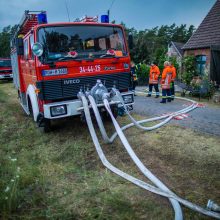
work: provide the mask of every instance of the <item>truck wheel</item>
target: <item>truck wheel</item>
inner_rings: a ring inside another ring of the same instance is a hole
[[[51,131],[52,130],[51,127],[51,120],[49,119],[44,118],[44,115],[41,113],[40,113],[37,118],[37,124],[40,130],[41,131],[45,133],[47,133]]]
[[[34,119],[33,114],[33,110],[30,98],[28,95],[28,109],[30,113],[30,117],[33,119]]]
[[[44,121],[42,122],[40,127],[39,127],[42,132],[47,133],[51,131],[51,121],[48,119],[44,119]]]

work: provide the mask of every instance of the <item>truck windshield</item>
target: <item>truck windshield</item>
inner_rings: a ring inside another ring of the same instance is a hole
[[[0,60],[0,67],[11,67],[11,61],[9,60]]]
[[[121,28],[112,26],[84,25],[73,25],[69,26],[62,26],[44,27],[39,29],[38,34],[38,41],[43,45],[44,49],[44,59],[47,61],[52,61],[70,59],[76,59],[99,58],[104,58],[114,56],[125,56],[127,53],[126,49],[125,44],[124,36]]]

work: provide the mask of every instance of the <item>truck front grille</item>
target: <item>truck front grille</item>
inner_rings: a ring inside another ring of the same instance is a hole
[[[91,89],[96,83],[96,82],[99,78],[105,86],[109,89],[110,89],[115,85],[117,89],[121,90],[128,89],[130,85],[130,73],[117,73],[113,74],[105,74],[93,76],[80,77],[74,78],[68,78],[64,79],[52,80],[39,81],[36,83],[37,87],[41,91],[38,95],[41,100],[54,100],[63,99],[76,98],[79,91],[81,89],[85,90],[88,86]]]

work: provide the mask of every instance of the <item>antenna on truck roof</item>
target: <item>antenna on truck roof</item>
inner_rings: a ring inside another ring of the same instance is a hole
[[[67,0],[65,0],[65,5],[68,17],[69,23],[70,21],[69,10],[68,9]]]

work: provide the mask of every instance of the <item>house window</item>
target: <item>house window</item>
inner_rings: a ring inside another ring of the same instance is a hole
[[[205,74],[205,70],[206,60],[207,59],[205,55],[199,55],[197,56],[196,57],[196,70],[197,74],[202,76],[203,75]]]

